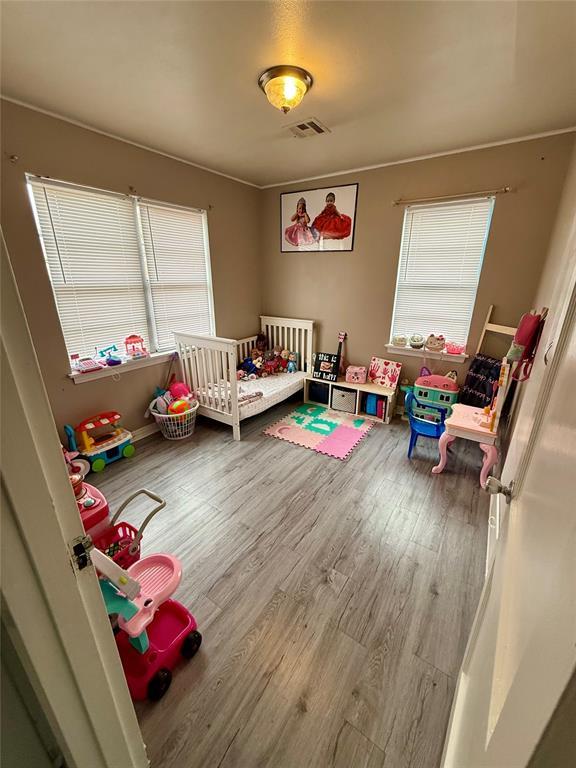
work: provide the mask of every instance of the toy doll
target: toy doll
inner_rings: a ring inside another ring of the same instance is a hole
[[[295,222],[285,229],[285,238],[288,243],[295,246],[310,245],[316,242],[317,238],[313,230],[310,229],[310,218],[306,210],[306,201],[303,197],[298,200],[296,210],[290,221]]]
[[[289,350],[283,349],[280,354],[279,363],[280,368],[281,372],[285,372],[288,366]]]
[[[294,352],[290,352],[288,356],[287,373],[297,373],[297,364],[296,355]]]
[[[275,375],[277,371],[278,365],[273,350],[268,350],[264,356],[264,365],[263,369],[262,376],[266,376]]]
[[[335,194],[331,192],[326,195],[326,204],[322,212],[316,216],[312,225],[312,230],[317,232],[323,239],[343,239],[350,236],[352,223],[351,217],[340,213],[336,207],[335,202]]]
[[[254,374],[254,378],[258,370],[254,362],[251,357],[246,357],[242,364],[242,369],[249,377]]]
[[[259,333],[256,338],[255,346],[260,356],[265,357],[265,355],[267,344],[267,339],[265,334]]]

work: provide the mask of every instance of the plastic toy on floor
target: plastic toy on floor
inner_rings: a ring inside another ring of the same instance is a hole
[[[408,450],[408,458],[410,459],[419,436],[429,437],[438,440],[445,431],[445,421],[447,408],[418,401],[411,390],[406,393],[404,408],[409,420],[411,432],[410,440]],[[439,419],[437,422],[416,416],[414,411],[425,407],[439,412]]]
[[[173,670],[181,659],[191,659],[199,650],[202,640],[195,618],[185,606],[170,597],[178,587],[182,574],[181,564],[175,557],[165,554],[154,554],[146,557],[124,570],[97,549],[91,553],[93,562],[100,575],[99,581],[107,612],[111,615],[117,615],[119,632],[114,636],[132,699],[157,701],[164,696],[171,684]]]
[[[132,441],[132,434],[118,423],[122,417],[116,410],[97,414],[86,419],[75,427],[66,424],[64,430],[68,439],[68,447],[70,452],[76,452],[89,463],[92,471],[97,472],[102,471],[106,465],[124,457],[131,457],[135,451]]]
[[[166,505],[166,501],[147,489],[141,489],[130,495],[121,505],[105,526],[99,528],[92,535],[95,547],[104,553],[122,567],[129,567],[140,559],[141,541],[146,528],[157,513],[161,511]],[[141,496],[146,496],[157,504],[147,515],[138,529],[132,525],[122,520],[122,514],[133,500]],[[87,484],[83,484],[87,493],[98,501],[102,499],[106,504],[106,501],[99,490]],[[80,507],[80,499],[77,498],[79,508],[85,527],[90,520]]]

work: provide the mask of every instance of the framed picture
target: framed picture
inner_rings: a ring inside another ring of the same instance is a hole
[[[282,253],[304,251],[353,251],[358,187],[356,182],[355,184],[336,186],[280,194],[280,203],[281,249]]]
[[[338,377],[338,374],[340,358],[340,354],[324,353],[317,353],[314,360],[313,372],[312,373],[313,378],[317,378],[322,380],[336,382]]]
[[[398,382],[402,365],[396,362],[377,357],[372,357],[370,363],[368,374],[368,382],[374,384],[393,389],[396,389]]]

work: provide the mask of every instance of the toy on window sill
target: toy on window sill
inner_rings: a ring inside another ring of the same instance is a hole
[[[101,349],[98,354],[99,358],[103,358],[98,361],[110,367],[122,364],[123,360],[118,354],[118,350],[117,345],[113,344],[108,347]]]
[[[89,373],[101,370],[106,367],[104,363],[92,358],[86,357],[82,358],[77,354],[70,355],[72,368],[76,371],[82,374]]]
[[[134,360],[149,357],[150,354],[144,345],[144,341],[142,337],[136,334],[132,334],[124,339],[125,348],[127,357]]]
[[[290,374],[297,372],[297,357],[295,352],[289,352],[286,372]]]
[[[409,344],[411,348],[416,349],[421,349],[424,347],[425,341],[424,337],[420,334],[413,334],[409,340]]]
[[[461,344],[454,342],[446,342],[445,350],[447,354],[456,355],[464,354],[466,346],[465,344]]]
[[[444,350],[445,346],[445,339],[443,335],[438,335],[430,334],[427,339],[425,346],[427,350],[436,352],[440,352]]]
[[[391,342],[393,346],[398,347],[406,347],[407,343],[407,337],[403,334],[397,334],[392,337]]]

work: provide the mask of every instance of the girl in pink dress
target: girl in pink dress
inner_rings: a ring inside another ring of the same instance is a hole
[[[322,212],[316,216],[312,225],[312,229],[316,231],[324,239],[343,239],[350,236],[352,222],[350,217],[339,212],[335,205],[335,194],[331,192],[326,195],[326,205]]]
[[[310,229],[310,218],[306,210],[306,200],[303,198],[299,198],[297,205],[296,213],[291,217],[292,225],[286,228],[285,233],[285,238],[287,242],[295,246],[310,245],[316,242],[317,238]]]

